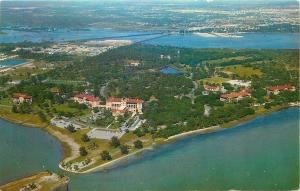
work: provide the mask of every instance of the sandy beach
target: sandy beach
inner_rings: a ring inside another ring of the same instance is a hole
[[[119,158],[112,160],[108,162],[95,167],[84,171],[71,171],[66,169],[60,165],[58,166],[62,169],[69,172],[81,174],[95,172],[95,171],[99,171],[111,168],[116,166],[125,162],[132,157],[147,150],[151,150],[154,149],[153,146],[150,146],[134,152]],[[204,129],[200,129],[192,131],[186,132],[176,135],[172,136],[165,140],[163,141],[165,142],[161,144],[166,144],[170,142],[171,141],[175,140],[189,136],[199,134],[204,134],[211,133],[219,131],[223,129],[219,126],[213,126]]]
[[[213,126],[211,127],[206,128],[202,129],[199,129],[191,131],[186,132],[172,136],[171,136],[164,141],[169,141],[174,140],[188,136],[198,134],[204,134],[216,132],[224,129],[219,126]]]

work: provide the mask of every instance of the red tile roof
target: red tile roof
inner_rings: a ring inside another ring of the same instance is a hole
[[[75,97],[80,99],[84,99],[88,101],[93,101],[91,102],[96,101],[100,101],[99,97],[96,97],[92,95],[86,94],[78,94],[73,97]]]
[[[222,93],[221,98],[228,99],[232,99],[240,97],[246,97],[251,96],[251,92],[250,94],[249,90],[243,90],[239,92],[232,92],[227,94],[223,94]]]
[[[210,91],[219,91],[220,90],[220,86],[216,86],[204,85],[204,89]]]
[[[281,85],[277,86],[273,86],[267,87],[268,90],[273,91],[277,91],[290,90],[296,88],[294,86],[288,85]]]
[[[144,101],[142,99],[132,98],[127,98],[126,101],[128,103],[143,103]]]
[[[127,103],[143,103],[144,101],[144,100],[136,98],[123,98],[109,97],[107,100],[107,102],[121,102],[123,101]]]
[[[122,98],[110,97],[107,99],[107,102],[122,102]]]
[[[22,98],[27,99],[32,99],[32,96],[25,94],[19,93],[15,93],[14,95],[13,93],[13,98],[18,99],[22,97]]]

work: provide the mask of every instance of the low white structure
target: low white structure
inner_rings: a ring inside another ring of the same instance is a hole
[[[72,122],[68,119],[66,118],[59,119],[54,117],[54,119],[53,117],[50,121],[51,125],[53,125],[57,127],[64,128],[64,129],[71,125],[74,126],[75,130],[83,129],[84,128],[80,125]]]
[[[125,132],[119,131],[114,131],[104,130],[99,128],[95,128],[93,129],[89,132],[87,134],[89,138],[93,138],[109,140],[113,137],[117,137],[120,138],[125,134]]]
[[[247,88],[251,87],[252,82],[250,81],[235,80],[229,80],[227,83],[231,84],[232,86],[239,87],[243,87]]]
[[[141,64],[139,61],[134,61],[130,62],[130,65],[133,66],[137,67],[138,66]]]

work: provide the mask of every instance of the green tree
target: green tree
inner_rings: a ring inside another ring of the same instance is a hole
[[[41,111],[39,111],[38,114],[39,118],[44,122],[48,121],[47,120],[47,118],[45,114],[46,113],[44,113]]]
[[[111,139],[111,143],[110,141],[111,146],[115,147],[115,148],[119,146],[120,146],[120,142],[118,138],[115,136],[114,135]]]
[[[128,146],[126,145],[121,145],[120,148],[121,153],[124,154],[128,154],[129,153]]]
[[[16,105],[13,105],[12,108],[12,112],[14,113],[18,113],[18,109]]]
[[[98,113],[99,112],[99,108],[95,107],[94,109],[93,107],[93,111],[94,113]]]
[[[143,144],[142,141],[138,140],[137,139],[134,143],[135,148],[139,149],[143,148]]]
[[[67,126],[66,129],[72,133],[76,132],[75,127],[71,124]]]
[[[26,103],[22,103],[24,104],[20,104],[19,108],[20,112],[24,114],[28,114],[32,112],[32,108],[31,108],[30,104]]]
[[[81,140],[84,142],[89,142],[90,140],[90,138],[86,135],[88,134],[84,134],[83,136],[82,134]]]
[[[100,155],[101,155],[102,160],[111,160],[112,158],[109,152],[105,150],[103,151],[102,151]]]
[[[80,147],[79,152],[80,150],[80,155],[82,156],[86,156],[88,153],[85,148],[86,147]]]

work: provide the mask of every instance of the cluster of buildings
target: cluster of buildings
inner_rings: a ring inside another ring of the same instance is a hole
[[[239,101],[245,98],[250,97],[251,97],[251,91],[250,86],[251,88],[251,82],[244,82],[236,80],[232,80],[231,79],[230,84],[235,87],[243,87],[242,90],[228,93],[225,93],[226,91],[223,86],[215,85],[204,85],[204,90],[206,90],[201,93],[204,95],[209,95],[209,92],[219,92],[223,93],[220,96],[220,101],[229,102]],[[268,95],[272,94],[277,96],[280,92],[285,91],[292,91],[292,92],[296,90],[297,89],[293,86],[285,84],[285,85],[272,86],[266,87],[266,88]]]
[[[185,13],[196,14],[200,12],[202,13],[200,17],[204,17],[211,14],[215,16],[214,18],[197,18],[202,20],[201,24],[192,20],[194,19],[188,19],[190,23],[194,23],[189,26],[184,32],[210,32],[225,33],[247,32],[264,31],[269,29],[271,31],[273,30],[280,31],[282,24],[285,24],[286,26],[299,25],[299,20],[297,16],[297,6],[290,6],[283,8],[279,9],[276,7],[271,6],[269,7],[245,7],[241,9],[233,10],[225,10],[222,8],[218,10],[202,9],[193,9],[171,10],[180,13]],[[247,20],[247,22],[240,22],[244,20]],[[223,13],[220,15],[218,14]]]
[[[81,104],[84,104],[92,108],[101,107],[102,107],[100,98],[89,94],[78,94],[73,97],[74,102]]]
[[[71,43],[67,42],[55,44],[49,47],[44,48],[42,47],[17,48],[13,51],[18,51],[22,49],[30,51],[34,53],[40,53],[53,55],[54,54],[61,54],[80,55],[95,56],[103,53],[107,51],[118,47],[132,44],[132,41],[128,40],[104,40],[102,41],[88,41],[84,43],[79,44],[77,43]]]
[[[104,108],[111,111],[114,116],[122,115],[127,112],[139,113],[141,114],[143,110],[143,106],[144,100],[136,98],[124,98],[110,97],[104,102],[98,97],[89,94],[81,93],[82,94],[77,94],[72,98],[75,103],[84,104],[91,108]],[[239,91],[229,92],[231,93],[225,93],[226,91],[223,86],[211,85],[204,85],[205,92],[209,93],[210,92],[223,92],[220,96],[220,101],[229,102],[239,101],[243,99],[251,96],[251,88],[244,88]],[[292,92],[296,90],[295,86],[286,84],[284,85],[270,86],[266,88],[268,95],[272,94],[277,95],[283,91],[290,91]],[[12,97],[14,104],[32,103],[32,96],[24,93],[15,93]],[[50,93],[51,92],[56,95],[59,95],[59,89],[54,87],[50,89]]]
[[[111,97],[107,99],[105,103],[98,97],[88,94],[78,94],[73,97],[74,101],[80,104],[85,104],[92,108],[104,108],[108,110],[112,111],[113,115],[116,116],[118,115],[122,115],[127,112],[140,113],[142,113],[144,101],[142,99],[132,98],[121,98]]]
[[[272,94],[277,95],[282,91],[294,91],[297,89],[293,86],[289,85],[281,85],[277,86],[271,86],[267,87],[267,90],[268,94]]]
[[[204,91],[202,91],[202,95],[209,95],[210,92],[216,93],[214,92],[220,92],[225,93],[226,91],[223,86],[215,85],[204,85]]]
[[[220,99],[220,101],[224,101],[228,102],[239,101],[247,97],[251,97],[251,91],[248,89],[244,89],[238,92],[233,92],[225,94],[221,94]]]

